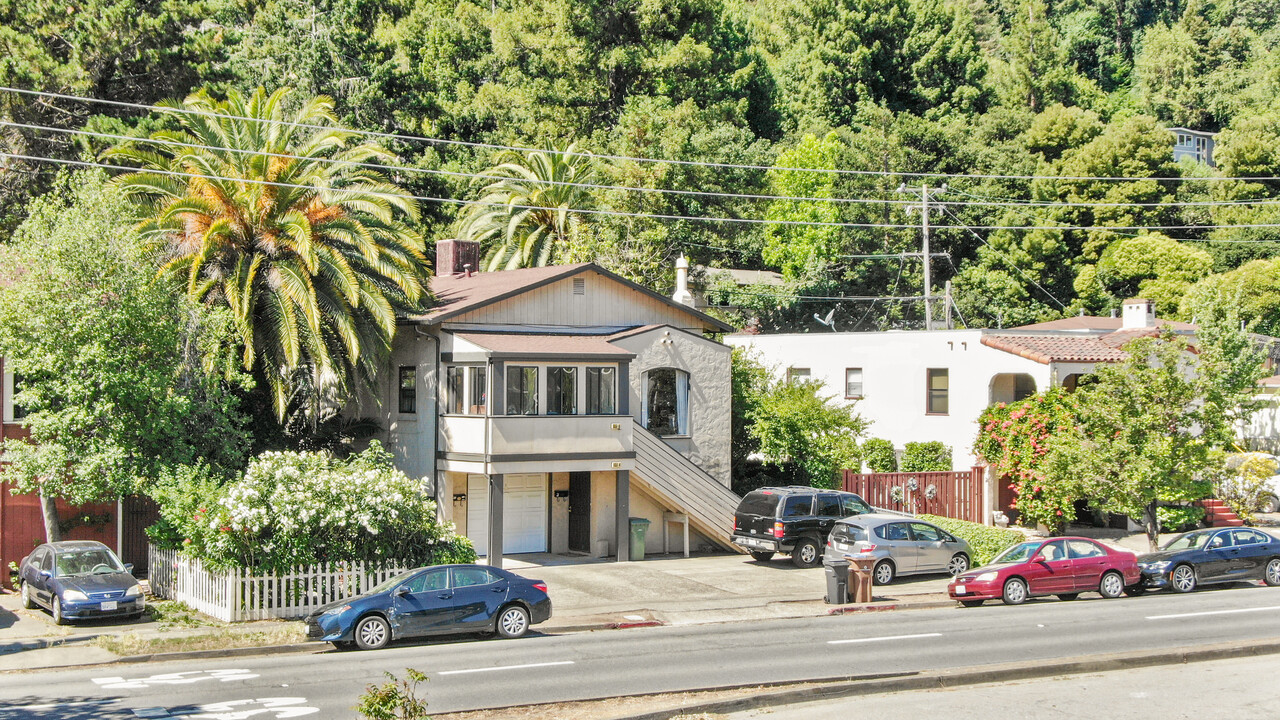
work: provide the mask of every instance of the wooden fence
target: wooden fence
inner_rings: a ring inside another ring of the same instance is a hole
[[[986,524],[988,520],[983,513],[984,499],[983,478],[985,467],[975,467],[968,471],[955,472],[879,473],[862,474],[844,470],[843,487],[845,491],[856,493],[873,506],[905,512],[936,515]]]
[[[250,621],[274,618],[285,619],[301,618],[323,605],[364,593],[384,581],[414,567],[395,562],[379,565],[360,562],[330,563],[294,568],[282,574],[259,574],[243,568],[216,570],[206,568],[197,560],[186,557],[173,550],[164,550],[149,546],[150,585],[153,595],[182,602],[205,614],[226,622]]]

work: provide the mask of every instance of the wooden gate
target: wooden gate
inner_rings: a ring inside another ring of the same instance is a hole
[[[135,577],[147,577],[149,573],[148,556],[148,539],[145,533],[146,528],[158,521],[160,516],[158,504],[149,497],[137,495],[123,497],[122,506],[122,523],[120,556],[123,563],[133,563]]]
[[[983,516],[983,479],[985,468],[975,467],[968,471],[955,472],[879,473],[861,474],[845,469],[842,489],[859,495],[872,506],[898,511],[947,517],[985,524],[987,519]]]

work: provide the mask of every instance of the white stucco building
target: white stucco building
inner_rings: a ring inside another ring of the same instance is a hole
[[[437,271],[430,288],[438,303],[427,314],[403,319],[377,399],[367,396],[345,414],[376,417],[383,429],[381,439],[408,475],[431,478],[442,516],[456,524],[490,563],[499,564],[504,553],[573,552],[626,559],[630,517],[650,520],[648,551],[662,550],[664,535],[670,530],[670,550],[727,546],[737,499],[730,489],[730,348],[711,337],[732,329],[712,317],[588,263],[475,274],[480,256],[476,244],[445,240],[437,246]]]
[[[726,336],[728,345],[751,348],[762,362],[782,375],[821,380],[834,396],[857,402],[857,412],[871,423],[867,436],[889,439],[900,452],[908,441],[941,441],[952,449],[953,470],[968,469],[977,462],[972,450],[979,414],[993,403],[1016,401],[1053,386],[1074,387],[1076,379],[1100,362],[1113,362],[1125,357],[1119,346],[1140,335],[1156,333],[1158,325],[1166,325],[1179,333],[1191,333],[1192,325],[1156,320],[1150,301],[1138,299],[1126,301],[1122,318],[1083,316],[1005,330],[957,330],[737,335]]]

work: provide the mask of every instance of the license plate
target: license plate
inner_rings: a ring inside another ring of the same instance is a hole
[[[117,609],[117,601],[106,601],[101,603],[101,611],[111,611]]]
[[[966,592],[966,585],[958,585],[954,587],[957,594],[962,594]]]

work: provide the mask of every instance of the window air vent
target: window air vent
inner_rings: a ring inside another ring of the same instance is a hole
[[[573,295],[585,295],[585,278],[573,278]]]

